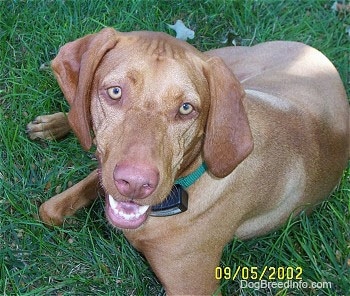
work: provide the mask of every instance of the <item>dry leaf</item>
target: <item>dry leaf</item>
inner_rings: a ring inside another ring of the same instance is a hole
[[[186,27],[182,21],[178,19],[174,25],[169,25],[168,23],[169,28],[170,28],[176,31],[176,38],[179,39],[186,41],[189,37],[189,39],[193,39],[195,35],[195,32]]]
[[[335,12],[341,12],[350,11],[350,4],[346,4],[346,2],[344,1],[335,1],[332,6],[331,9]]]

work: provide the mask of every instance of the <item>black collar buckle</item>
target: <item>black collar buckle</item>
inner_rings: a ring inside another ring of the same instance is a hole
[[[180,185],[179,184],[175,184],[167,198],[161,203],[154,206],[152,206],[150,216],[158,217],[162,217],[174,215],[181,213],[186,211],[188,207],[188,194],[184,188]]]

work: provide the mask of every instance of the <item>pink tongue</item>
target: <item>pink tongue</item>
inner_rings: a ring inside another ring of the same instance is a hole
[[[134,214],[138,212],[139,206],[134,203],[130,202],[118,202],[118,204],[117,209],[122,211],[126,214]]]

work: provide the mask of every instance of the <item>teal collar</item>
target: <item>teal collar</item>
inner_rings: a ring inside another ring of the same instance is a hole
[[[207,167],[205,163],[203,162],[195,171],[188,175],[177,179],[176,181],[175,179],[175,184],[178,184],[186,188],[187,188],[194,184],[204,173],[207,169]]]

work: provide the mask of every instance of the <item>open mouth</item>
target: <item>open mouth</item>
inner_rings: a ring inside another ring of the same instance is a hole
[[[131,201],[127,202],[119,202],[114,199],[110,194],[106,198],[106,214],[107,218],[112,225],[118,228],[127,229],[135,229],[141,226],[145,222],[148,217],[148,209],[151,207],[148,205],[142,206],[135,203]]]

